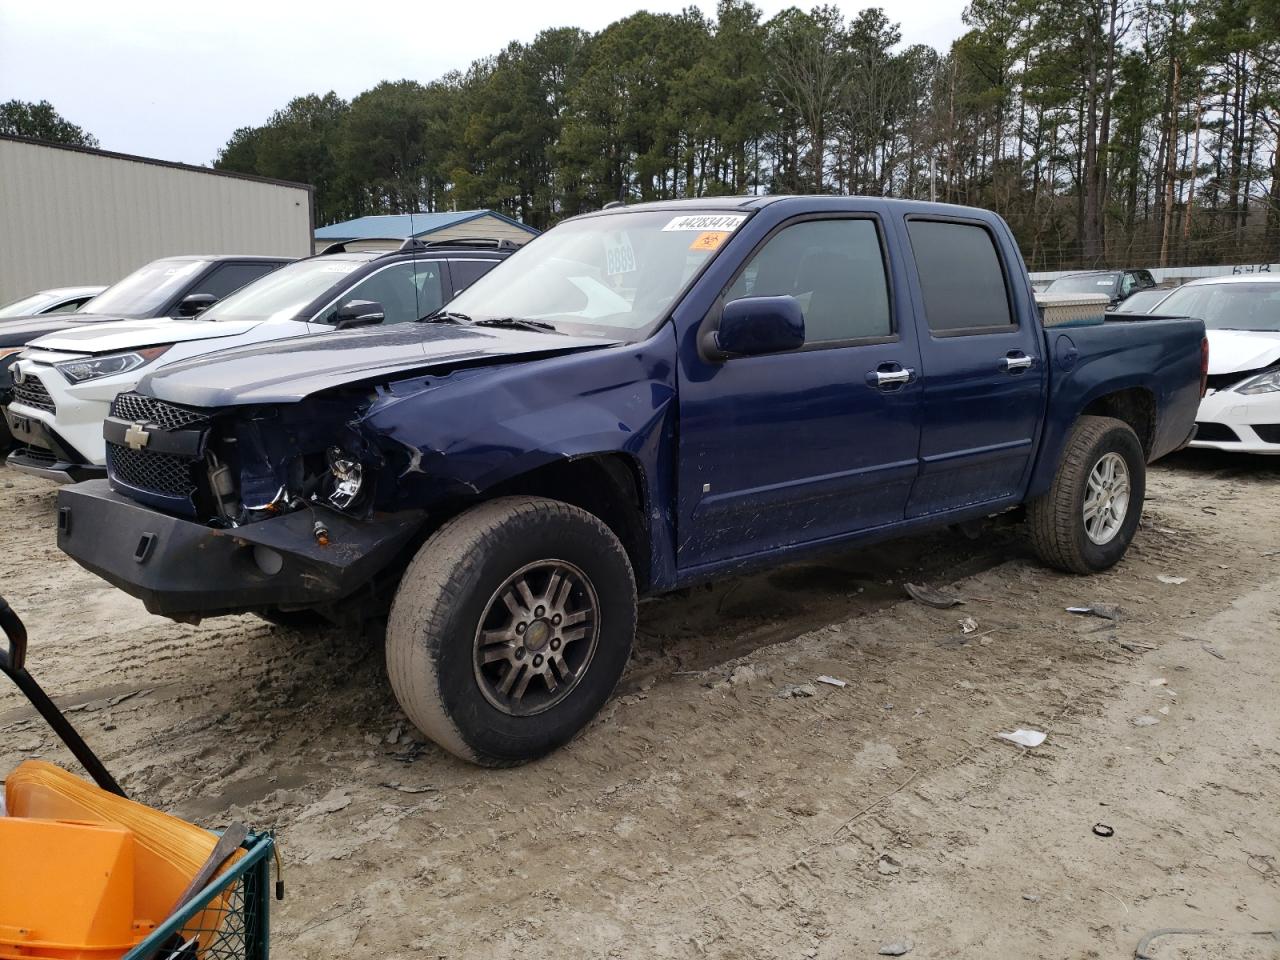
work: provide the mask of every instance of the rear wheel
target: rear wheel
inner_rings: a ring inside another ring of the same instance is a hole
[[[1130,426],[1113,418],[1086,416],[1079,419],[1066,443],[1062,460],[1049,491],[1028,505],[1028,524],[1034,549],[1045,563],[1063,571],[1087,574],[1110,568],[1123,557],[1136,531],[1141,515],[1145,492],[1145,457],[1139,440]]]
[[[485,503],[448,522],[423,545],[401,582],[387,627],[388,676],[402,708],[425,735],[461,758],[484,765],[505,766],[532,760],[562,745],[587,724],[611,694],[627,662],[635,629],[636,589],[629,559],[613,532],[596,517],[568,504],[543,498],[513,497]]]

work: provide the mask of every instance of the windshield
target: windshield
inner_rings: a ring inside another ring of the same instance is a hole
[[[1135,293],[1118,305],[1115,312],[1130,314],[1143,314],[1151,312],[1153,308],[1169,295],[1169,289],[1159,289],[1140,291]]]
[[[196,259],[164,259],[152,262],[130,274],[87,303],[80,312],[115,316],[132,319],[151,318],[188,282],[206,265],[207,261]]]
[[[1116,286],[1118,278],[1118,273],[1108,273],[1064,277],[1051,281],[1045,292],[1064,293],[1107,293]]]
[[[45,293],[38,293],[10,303],[0,307],[0,318],[8,318],[38,314],[41,310],[58,301],[59,297]]]
[[[477,321],[511,318],[532,319],[553,325],[557,331],[635,341],[644,337],[668,312],[687,283],[748,217],[745,213],[696,212],[689,215],[655,211],[621,212],[558,224],[475,283],[450,303],[447,309]]]
[[[1158,313],[1169,316],[1187,316],[1203,320],[1207,329],[1228,329],[1271,332],[1280,332],[1280,282],[1258,282],[1254,283],[1225,283],[1185,286],[1174,291],[1159,306]]]
[[[335,259],[320,258],[288,264],[233,293],[200,315],[201,320],[220,322],[308,319],[297,315],[308,305],[334,287],[342,284],[347,276],[365,265],[366,260]]]

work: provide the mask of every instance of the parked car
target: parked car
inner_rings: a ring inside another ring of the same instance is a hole
[[[1136,291],[1111,309],[1115,312],[1125,314],[1145,314],[1155,312],[1158,305],[1168,297],[1174,288],[1168,287],[1158,287]]]
[[[0,320],[19,317],[41,316],[51,314],[71,313],[80,309],[90,300],[105,290],[105,285],[54,288],[43,290],[11,302],[0,307]]]
[[[64,482],[105,474],[106,452],[102,424],[116,395],[133,389],[142,376],[163,366],[233,347],[378,323],[394,324],[421,318],[439,310],[447,300],[509,255],[515,245],[483,240],[446,245],[414,243],[391,253],[341,251],[292,263],[252,283],[192,319],[156,319],[120,322],[58,332],[34,341],[16,363],[13,399],[4,411],[9,428],[19,445],[6,460],[16,470]]]
[[[1161,315],[1180,314],[1204,321],[1210,346],[1208,392],[1200,406],[1194,447],[1260,454],[1280,454],[1280,276],[1255,274],[1215,277],[1192,281],[1172,292],[1153,311]]]
[[[1109,568],[1124,555],[1142,514],[1146,463],[1186,444],[1203,389],[1205,328],[1197,320],[1127,319],[1045,332],[1011,230],[991,211],[910,201],[812,196],[704,199],[609,209],[560,223],[464,292],[431,322],[351,331],[238,350],[156,371],[116,400],[105,426],[110,478],[63,488],[58,497],[59,546],[83,565],[177,621],[249,611],[282,622],[312,615],[353,622],[389,615],[386,648],[389,677],[402,707],[425,734],[460,757],[495,766],[523,762],[565,744],[607,700],[628,660],[640,594],[653,594],[780,561],[1025,508],[1032,543],[1048,565],[1082,574]]]
[[[227,294],[291,260],[287,258],[240,256],[191,256],[166,258],[149,263],[109,287],[76,312],[0,318],[0,404],[10,403],[12,390],[12,365],[29,342],[58,330],[82,330],[92,326],[120,320],[175,316],[195,316]],[[0,453],[10,450],[14,442],[6,423],[0,419]],[[43,397],[33,397],[38,406],[46,403]]]
[[[1129,269],[1125,270],[1093,271],[1070,274],[1053,279],[1042,292],[1055,293],[1101,293],[1108,295],[1113,309],[1138,291],[1154,288],[1157,283],[1151,273],[1144,269]]]

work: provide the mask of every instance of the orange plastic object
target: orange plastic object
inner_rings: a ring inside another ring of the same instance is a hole
[[[80,821],[115,824],[130,831],[135,838],[134,871],[134,915],[156,924],[166,919],[181,894],[214,850],[217,836],[179,819],[105,791],[51,764],[33,760],[23,762],[10,775],[5,783],[7,809],[10,817]],[[224,870],[240,855],[227,863]]]
[[[117,826],[2,817],[0,821],[0,959],[45,958],[52,960],[115,960],[146,936],[144,929],[134,922],[135,844],[132,832]]]

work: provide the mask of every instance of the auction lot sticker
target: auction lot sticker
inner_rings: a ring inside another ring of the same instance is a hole
[[[709,232],[714,231],[733,231],[747,219],[747,214],[695,214],[675,217],[662,228],[664,232],[683,231]]]
[[[689,246],[690,251],[715,251],[730,235],[729,231],[711,231],[700,233]]]

